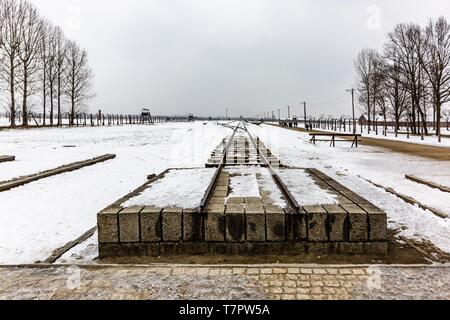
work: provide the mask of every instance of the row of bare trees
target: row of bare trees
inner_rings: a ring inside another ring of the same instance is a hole
[[[355,61],[355,67],[357,75],[359,103],[363,106],[370,128],[371,124],[375,125],[377,117],[381,115],[385,123],[389,120],[395,120],[397,135],[401,121],[407,121],[411,127],[412,133],[417,133],[421,130],[428,134],[428,124],[430,120],[441,142],[441,121],[448,111],[443,110],[443,106],[450,101],[450,25],[444,17],[432,20],[423,28],[415,23],[405,24],[399,24],[389,33],[382,52],[372,49],[363,49],[358,55]]]
[[[70,124],[73,125],[75,113],[86,107],[87,102],[92,96],[92,85],[93,73],[89,66],[87,52],[79,47],[76,42],[66,39],[61,28],[53,25],[49,20],[40,16],[38,10],[30,3],[24,0],[0,0],[0,94],[2,98],[3,107],[9,112],[11,126],[16,127],[16,114],[20,109],[22,117],[22,125],[27,126],[29,122],[28,116],[32,110],[40,109],[45,115],[49,116],[49,124],[53,126],[56,115],[56,125],[62,125],[60,116],[64,109],[71,113]],[[46,125],[46,117],[44,117],[44,125]]]

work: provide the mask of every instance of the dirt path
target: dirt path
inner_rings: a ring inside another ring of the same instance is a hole
[[[387,139],[383,139],[366,137],[362,137],[361,144],[371,146],[379,147],[391,150],[397,152],[417,156],[429,158],[436,160],[443,161],[450,161],[450,147],[442,147],[425,145],[412,143],[401,141],[396,141]],[[287,129],[296,131],[305,132],[307,131],[302,128],[287,128]],[[311,132],[323,133],[325,131],[315,130]],[[278,127],[278,125],[272,125]]]

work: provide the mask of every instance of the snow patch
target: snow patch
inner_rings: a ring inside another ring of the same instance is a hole
[[[337,204],[336,195],[330,193],[323,189],[319,187],[305,170],[299,169],[285,169],[278,172],[278,173],[283,182],[286,184],[289,190],[300,206],[308,206],[330,204]]]
[[[170,207],[176,207],[185,209],[190,208],[195,208],[199,207],[208,187],[211,182],[216,169],[188,169],[186,170],[172,170],[166,174],[164,178],[152,184],[138,196],[134,197],[123,204],[124,207],[139,206]]]

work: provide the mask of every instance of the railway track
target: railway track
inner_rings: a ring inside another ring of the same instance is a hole
[[[286,202],[295,213],[300,213],[301,207],[289,190],[287,186],[276,171],[276,167],[281,167],[280,161],[273,156],[273,155],[259,139],[252,136],[245,122],[240,122],[235,126],[231,126],[230,122],[224,126],[234,130],[229,139],[224,139],[222,144],[213,152],[213,157],[208,165],[218,167],[201,203],[199,211],[205,213],[208,204],[217,185],[219,179],[224,168],[228,166],[259,166],[267,168],[276,184],[282,193]]]
[[[233,130],[230,136],[224,139],[212,154],[206,166],[212,169],[212,179],[208,181],[199,206],[164,204],[152,205],[151,201],[140,202],[138,206],[128,205],[126,201],[142,193],[144,189],[151,192],[150,184],[126,197],[98,214],[99,246],[100,258],[136,256],[141,255],[155,257],[185,254],[190,255],[216,254],[221,255],[296,255],[304,253],[323,254],[348,254],[387,255],[387,215],[380,209],[317,169],[284,167],[259,138],[254,136],[245,122],[232,122],[223,125]],[[183,191],[186,198],[195,190]]]

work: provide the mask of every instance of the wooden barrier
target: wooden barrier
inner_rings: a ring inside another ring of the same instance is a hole
[[[113,159],[117,156],[113,154],[108,154],[102,156],[87,160],[73,163],[59,167],[54,169],[48,170],[35,174],[25,176],[14,179],[8,181],[0,182],[0,192],[6,191],[26,184],[46,178],[52,176],[68,172],[77,170],[81,168],[89,166],[102,162]]]
[[[0,163],[5,162],[15,161],[15,157],[13,156],[0,156]]]

